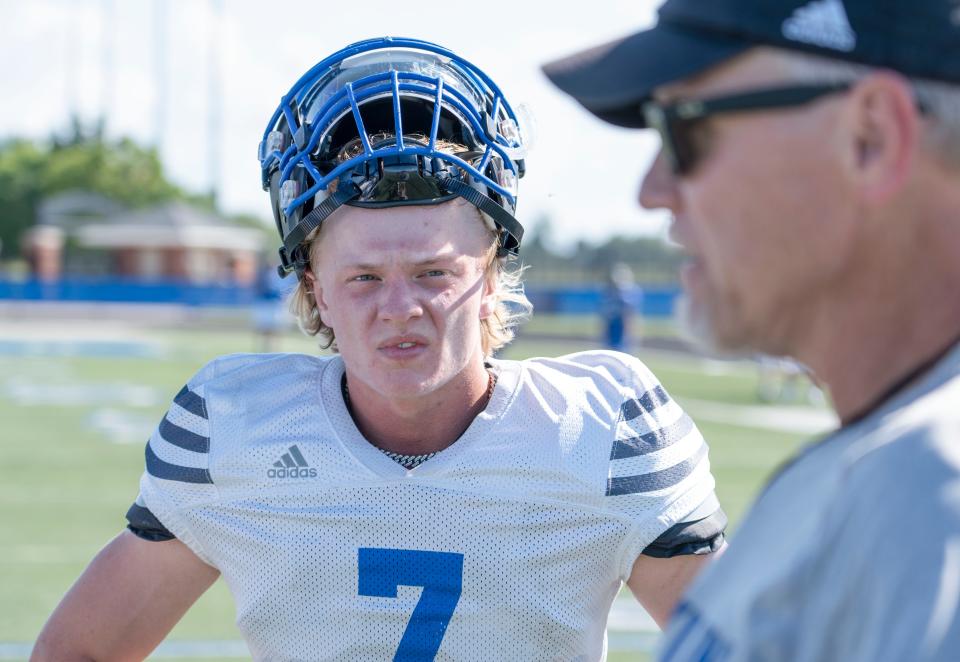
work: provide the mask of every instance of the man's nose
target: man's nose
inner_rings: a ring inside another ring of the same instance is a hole
[[[642,207],[652,210],[662,208],[670,209],[675,212],[678,205],[677,180],[662,150],[661,150],[645,175],[642,180],[639,193],[639,202]]]

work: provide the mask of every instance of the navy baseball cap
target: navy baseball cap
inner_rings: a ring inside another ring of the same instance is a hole
[[[762,45],[801,51],[897,71],[910,77],[960,83],[960,0],[668,0],[659,8],[659,21],[655,27],[545,65],[542,69],[550,80],[601,119],[620,126],[638,128],[646,126],[639,106],[649,99],[655,88],[702,72],[753,47]]]

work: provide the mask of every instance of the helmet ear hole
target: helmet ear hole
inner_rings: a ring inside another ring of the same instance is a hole
[[[308,178],[302,167],[295,167],[292,172],[289,179],[283,182],[279,181],[282,173],[278,170],[272,173],[269,186],[272,207],[277,228],[282,237],[286,237],[292,229],[296,227],[302,217],[312,209],[312,203],[308,200],[293,210],[289,216],[285,212],[286,207],[291,201],[288,197],[295,191],[297,195],[308,188]],[[289,187],[292,182],[294,185],[289,192],[285,189],[285,185]]]
[[[269,190],[271,205],[277,229],[281,237],[286,236],[286,228],[284,227],[283,214],[279,204],[279,200],[280,178],[281,174],[279,170],[275,170],[270,177]]]

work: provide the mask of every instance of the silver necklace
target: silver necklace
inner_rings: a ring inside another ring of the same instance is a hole
[[[409,471],[435,456],[440,451],[424,454],[401,454],[378,447],[377,448],[383,453],[401,465]],[[351,416],[355,418],[346,377],[346,372],[341,377],[341,392],[346,407]],[[488,370],[488,387],[484,403],[484,408],[488,405],[496,386],[497,381],[497,377],[493,372]]]

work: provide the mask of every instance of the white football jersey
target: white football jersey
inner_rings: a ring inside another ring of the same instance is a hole
[[[233,355],[209,363],[181,391],[147,446],[139,503],[203,560],[220,570],[236,601],[237,622],[256,660],[602,660],[605,656],[605,625],[611,603],[644,547],[714,496],[706,445],[693,423],[638,360],[623,354],[596,350],[554,359],[490,362],[499,379],[488,406],[453,445],[408,471],[360,436],[341,395],[342,358],[299,355]]]

